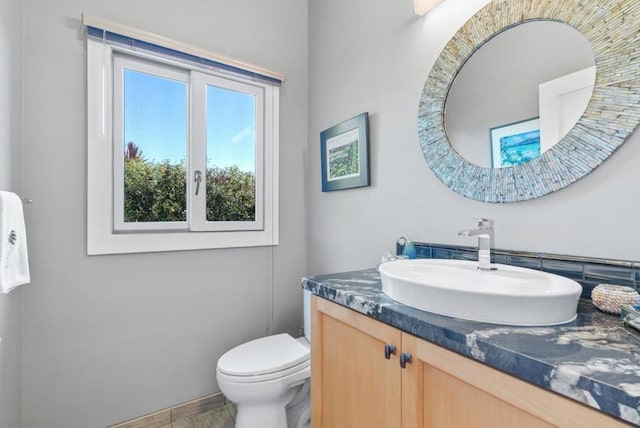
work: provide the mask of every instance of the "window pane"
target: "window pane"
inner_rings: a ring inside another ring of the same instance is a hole
[[[256,101],[253,95],[207,85],[207,92],[207,199],[206,203],[207,221],[256,221],[256,178]]]
[[[187,83],[128,69],[124,73],[124,222],[165,222],[186,221],[186,162],[187,140]]]

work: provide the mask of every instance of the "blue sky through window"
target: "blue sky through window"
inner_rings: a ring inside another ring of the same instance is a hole
[[[126,69],[124,75],[124,135],[123,148],[131,140],[142,150],[144,159],[154,162],[161,162],[167,160],[174,164],[186,161],[187,145],[187,83]]]
[[[207,167],[217,166],[222,167],[234,165],[239,166],[242,171],[255,172],[255,98],[250,95],[212,86],[207,86]]]
[[[187,98],[188,88],[187,83],[132,70],[125,68],[124,79],[124,134],[123,149],[129,141],[133,141],[142,151],[144,159],[154,162],[162,162],[166,160],[173,164],[185,162],[187,154],[188,102]],[[255,100],[253,96],[221,88],[207,86],[207,166],[225,167],[235,165],[239,166],[241,170],[255,172]]]

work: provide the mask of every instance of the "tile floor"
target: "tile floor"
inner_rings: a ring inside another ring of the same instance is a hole
[[[208,411],[194,416],[181,419],[163,428],[234,428],[235,424],[236,408],[235,404],[231,403],[217,407]]]

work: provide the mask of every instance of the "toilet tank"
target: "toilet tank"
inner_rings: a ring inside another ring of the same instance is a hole
[[[303,307],[304,329],[304,335],[309,342],[311,342],[311,298],[312,294],[308,289],[303,289]]]

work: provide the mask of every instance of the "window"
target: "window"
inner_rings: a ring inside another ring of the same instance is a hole
[[[255,112],[263,111],[264,99],[263,88],[248,85],[242,82],[231,82],[217,76],[198,74],[194,76],[192,91],[194,110],[205,116],[196,120],[193,130],[194,140],[200,142],[194,146],[192,157],[193,164],[206,175],[206,193],[195,199],[192,209],[192,227],[197,230],[259,230],[263,228],[264,216],[260,208],[263,200],[264,152],[263,134],[255,131],[264,127],[263,117]]]
[[[279,87],[272,83],[201,65],[202,61],[183,60],[171,50],[158,53],[117,43],[105,41],[105,31],[101,30],[102,38],[89,37],[87,41],[88,77],[88,254],[100,254],[269,245],[277,245],[277,207],[278,105]]]
[[[189,93],[189,72],[120,55],[114,55],[113,104],[113,122],[114,232],[144,230],[187,229],[187,152],[189,140],[188,125]]]

